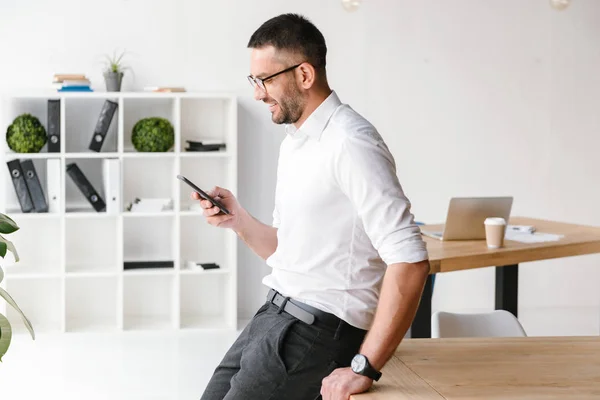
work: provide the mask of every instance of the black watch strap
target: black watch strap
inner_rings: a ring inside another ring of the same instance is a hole
[[[382,373],[374,368],[369,364],[367,364],[364,371],[364,375],[374,380],[374,381],[378,381],[382,375]]]

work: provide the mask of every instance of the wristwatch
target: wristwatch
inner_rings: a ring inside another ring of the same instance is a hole
[[[366,356],[360,354],[356,354],[352,360],[351,367],[352,371],[356,373],[370,378],[376,381],[380,379],[382,373],[371,366]]]

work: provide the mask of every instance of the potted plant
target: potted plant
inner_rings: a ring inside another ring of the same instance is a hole
[[[2,357],[7,351],[11,341],[12,333],[11,326],[6,317],[0,314],[0,362]],[[0,296],[19,313],[23,320],[33,339],[35,340],[35,334],[32,326],[30,322],[17,305],[13,298],[2,288],[0,288]],[[10,218],[0,212],[0,234],[9,234],[14,232],[19,229],[16,223]],[[3,259],[9,250],[12,252],[15,260],[18,262],[19,258],[16,249],[12,243],[0,235],[0,255]],[[0,265],[0,281],[1,283],[4,277],[4,273]]]
[[[38,153],[47,142],[47,137],[46,130],[37,117],[27,113],[17,116],[7,130],[6,135],[7,143],[10,149],[17,153]]]
[[[168,152],[174,145],[174,129],[169,120],[159,117],[150,117],[139,120],[133,127],[131,140],[135,149],[140,152]]]
[[[122,62],[125,52],[119,54],[115,51],[112,56],[106,55],[106,64],[103,76],[104,75],[107,91],[112,92],[117,92],[121,90],[121,85],[125,70],[130,68],[122,64]]]

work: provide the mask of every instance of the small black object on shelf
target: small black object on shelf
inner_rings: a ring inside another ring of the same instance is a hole
[[[199,264],[204,270],[213,269],[218,269],[220,268],[218,264],[214,263],[201,263]]]
[[[185,267],[189,270],[194,270],[200,267],[204,270],[217,269],[221,268],[220,267],[217,263],[212,262],[208,263],[202,262],[188,261],[185,263]]]
[[[174,261],[124,261],[124,270],[138,269],[151,268],[174,268]]]
[[[184,150],[191,152],[214,151],[218,151],[227,147],[225,143],[204,142],[200,141],[186,140],[188,147]]]

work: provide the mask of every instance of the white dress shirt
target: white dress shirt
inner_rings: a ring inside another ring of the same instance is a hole
[[[348,323],[362,329],[369,329],[374,317],[386,264],[419,262],[428,259],[426,247],[410,210],[410,203],[404,194],[396,174],[395,161],[377,130],[365,119],[350,107],[341,103],[336,93],[332,93],[307,119],[298,130],[292,125],[285,126],[287,135],[281,145],[278,165],[273,226],[277,228],[278,248],[266,261],[273,271],[263,279],[263,283],[284,295],[334,314]]]

